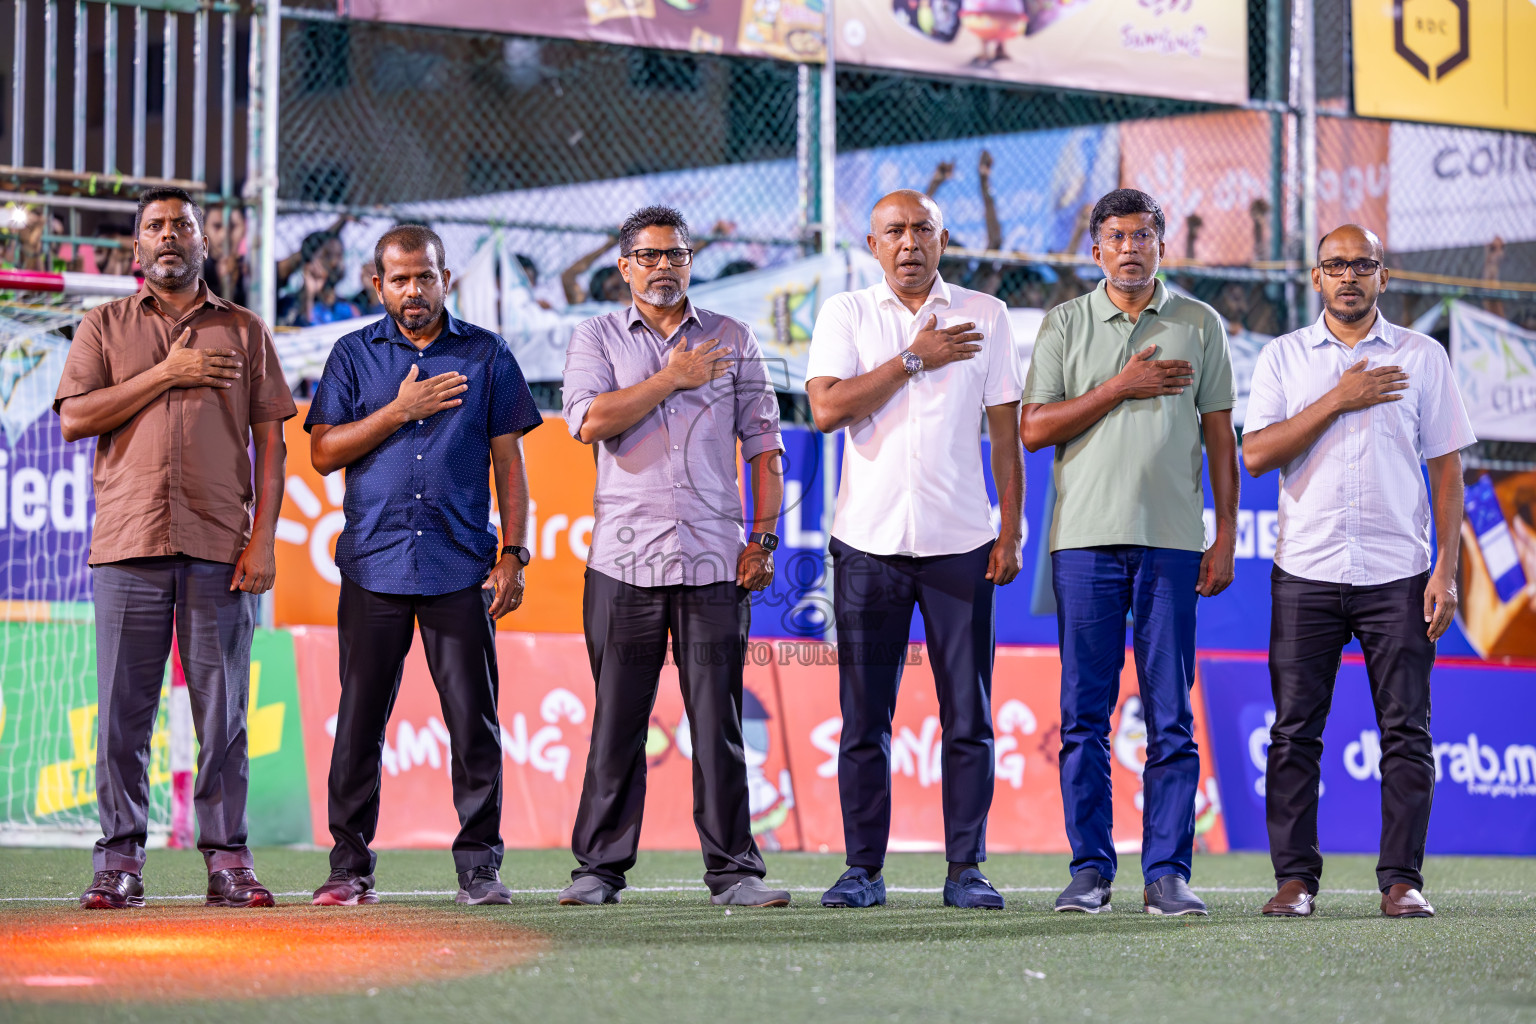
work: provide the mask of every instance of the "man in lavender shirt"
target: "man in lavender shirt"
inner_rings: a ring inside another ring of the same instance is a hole
[[[645,742],[670,633],[691,735],[695,816],[712,904],[746,906],[787,906],[791,894],[764,886],[765,867],[751,834],[741,719],[751,593],[769,585],[782,493],[778,408],[758,343],[747,324],[694,306],[686,297],[692,254],[688,227],[678,210],[651,205],[632,214],[621,226],[617,266],[632,294],[632,306],[582,322],[573,332],[565,366],[563,415],[574,438],[596,447],[595,522],[585,578],[584,627],[596,690],[590,751],[571,843],[578,865],[558,901],[564,905],[617,903],[638,848],[645,793]],[[736,461],[737,442],[753,476],[754,519],[745,535]]]

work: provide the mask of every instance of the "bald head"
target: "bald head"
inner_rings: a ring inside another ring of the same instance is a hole
[[[1384,247],[1379,237],[1369,229],[1353,223],[1339,226],[1322,236],[1319,240],[1317,251],[1317,262],[1322,263],[1324,249],[1329,247],[1330,241],[1337,244],[1332,247],[1346,248],[1353,252],[1367,250],[1359,254],[1384,263]],[[1341,258],[1353,258],[1342,255]]]
[[[895,213],[903,222],[912,219],[914,205],[923,208],[935,231],[943,231],[943,215],[937,204],[925,193],[912,189],[900,189],[887,194],[876,203],[871,213],[870,234],[878,234],[888,219]],[[918,214],[916,218],[921,219],[924,214]]]

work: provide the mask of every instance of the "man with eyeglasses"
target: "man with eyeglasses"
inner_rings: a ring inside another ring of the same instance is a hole
[[[1126,616],[1134,617],[1134,653],[1147,738],[1141,855],[1146,912],[1170,916],[1207,914],[1206,906],[1189,888],[1199,770],[1190,693],[1194,677],[1196,602],[1224,591],[1233,579],[1238,491],[1232,367],[1223,320],[1211,306],[1173,293],[1155,275],[1164,252],[1164,214],[1151,195],[1122,188],[1101,197],[1089,216],[1094,258],[1106,277],[1094,291],[1051,309],[1040,329],[1023,392],[1023,444],[1032,451],[1053,445],[1056,497],[1049,540],[1061,652],[1061,783],[1067,833],[1073,852],[1071,882],[1056,901],[1056,911],[1096,913],[1109,907],[1117,860],[1113,841],[1109,734],[1124,662]],[[1202,439],[1208,454],[1217,532],[1208,549],[1203,524]]]
[[[632,214],[620,228],[618,269],[632,294],[630,307],[579,323],[571,336],[564,376],[563,415],[573,437],[596,448],[595,522],[585,577],[584,627],[595,686],[591,742],[571,845],[579,865],[559,897],[561,905],[616,904],[637,854],[646,787],[646,740],[669,635],[691,734],[695,819],[714,905],[785,906],[791,894],[764,886],[765,866],[751,833],[742,723],[743,676],[752,594],[769,586],[783,486],[778,408],[757,340],[748,324],[694,306],[686,296],[693,253],[687,224],[678,210],[651,205]],[[737,445],[752,475],[753,517],[745,532],[736,464]]]
[[[1421,871],[1436,775],[1430,724],[1430,681],[1436,642],[1448,629],[1458,601],[1456,578],[1464,497],[1460,450],[1476,442],[1445,351],[1434,339],[1386,322],[1376,304],[1389,279],[1382,243],[1370,230],[1348,223],[1321,238],[1311,279],[1326,308],[1315,324],[1266,344],[1255,367],[1244,433],[1245,464],[1254,477],[1280,467],[1279,534],[1274,557],[1269,665],[1276,714],[1270,735],[1266,781],[1267,824],[1278,892],[1260,911],[1269,917],[1311,916],[1322,870],[1317,824],[1322,738],[1343,648],[1353,636],[1360,640],[1381,734],[1381,835],[1377,877],[1384,916],[1429,917],[1435,912],[1422,893]],[[1437,547],[1431,571],[1430,518]],[[1420,461],[1428,463],[1429,490],[1424,484]]]

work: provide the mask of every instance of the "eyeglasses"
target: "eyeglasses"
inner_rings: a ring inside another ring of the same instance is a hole
[[[1110,232],[1102,235],[1099,241],[1101,246],[1117,250],[1123,250],[1127,248],[1144,249],[1152,247],[1159,239],[1154,231],[1147,229],[1141,229],[1129,235],[1119,231]]]
[[[634,259],[640,266],[650,268],[658,266],[663,256],[667,258],[669,265],[673,267],[680,267],[690,265],[694,250],[686,248],[676,248],[672,249],[636,249],[626,254],[628,258]]]
[[[1331,277],[1340,277],[1344,275],[1346,268],[1352,268],[1356,275],[1360,277],[1372,276],[1382,267],[1382,263],[1377,260],[1366,258],[1352,260],[1334,259],[1321,262],[1319,266],[1323,273]]]

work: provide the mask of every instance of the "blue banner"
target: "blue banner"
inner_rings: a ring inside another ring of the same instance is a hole
[[[1437,779],[1428,842],[1431,854],[1536,855],[1536,702],[1536,670],[1471,664],[1459,660],[1434,670],[1432,728]],[[1274,714],[1266,659],[1261,657],[1201,657],[1199,671],[1231,848],[1261,851],[1268,850],[1264,803],[1266,757]],[[1363,660],[1348,656],[1340,671],[1323,740],[1322,789],[1319,806],[1319,842],[1324,853],[1375,853],[1380,839],[1380,740]]]

